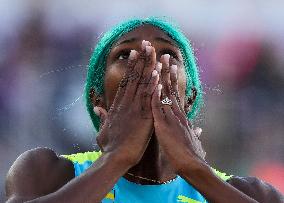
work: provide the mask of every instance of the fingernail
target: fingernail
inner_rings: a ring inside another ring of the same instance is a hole
[[[93,109],[94,113],[98,116],[100,116],[100,112],[98,107],[95,106]]]
[[[146,48],[146,46],[151,46],[151,43],[149,41],[143,40],[142,43],[142,50],[144,51]]]
[[[129,56],[130,61],[131,60],[135,59],[137,52],[136,50],[131,50]]]
[[[172,65],[171,68],[170,72],[171,70],[171,74],[172,73],[176,74],[177,72],[177,65]]]
[[[152,77],[154,77],[158,75],[158,72],[155,70],[153,70],[152,75]]]
[[[152,47],[150,46],[146,46],[146,55],[149,56],[150,55],[152,51]]]
[[[159,72],[161,72],[162,67],[162,63],[158,62],[157,62],[156,66],[156,70]]]
[[[165,62],[169,62],[170,56],[169,54],[165,54],[164,56],[163,54],[163,57],[165,61]]]

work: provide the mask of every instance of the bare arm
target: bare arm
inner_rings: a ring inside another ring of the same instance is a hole
[[[234,177],[230,179],[227,182],[236,188],[240,191],[251,197],[257,201],[259,202],[268,203],[272,202],[275,203],[283,203],[284,201],[284,196],[277,190],[271,185],[255,177]]]
[[[97,140],[103,154],[87,171],[80,176],[72,179],[73,175],[70,162],[63,159],[58,158],[55,153],[50,150],[44,149],[39,149],[26,152],[18,158],[9,171],[6,184],[6,191],[9,203],[24,202],[32,203],[37,202],[43,203],[62,202],[74,203],[81,202],[100,202],[112,188],[119,178],[125,174],[129,168],[137,163],[141,158],[147,146],[152,133],[153,121],[151,109],[151,100],[148,95],[152,95],[153,92],[158,83],[158,75],[154,71],[156,56],[154,51],[146,57],[146,50],[145,47],[141,53],[131,50],[126,71],[120,85],[113,103],[109,111],[97,107],[97,114],[101,117],[102,123],[101,128],[97,136]],[[150,78],[150,82],[146,84],[139,81],[142,78]],[[65,174],[67,169],[69,175]]]
[[[161,71],[163,87],[159,85],[152,97],[152,107],[155,131],[159,144],[163,149],[168,159],[176,170],[176,172],[197,189],[209,202],[220,203],[228,202],[233,203],[253,203],[260,202],[264,203],[277,202],[283,202],[283,197],[272,188],[258,180],[258,181],[249,182],[241,179],[232,179],[230,183],[225,182],[218,177],[214,173],[204,160],[204,153],[201,146],[201,142],[194,132],[191,125],[186,116],[184,109],[179,101],[179,97],[177,70],[177,66],[175,65],[170,66],[170,61],[164,57],[161,58],[162,66],[162,73]],[[162,95],[166,95],[172,101],[172,105],[167,105],[161,104],[161,100],[165,97]],[[193,91],[193,101],[196,96]]]
[[[6,184],[6,194],[8,199],[7,203],[27,202],[32,203],[37,202],[41,203],[62,202],[74,203],[83,202],[100,202],[111,189],[118,179],[120,177],[128,170],[128,167],[118,160],[118,156],[107,154],[102,155],[85,173],[78,177],[73,178],[73,169],[72,163],[57,157],[55,153],[52,150],[39,148],[24,153],[16,160],[8,173]]]
[[[284,202],[283,196],[274,188],[270,185],[256,178],[250,177],[240,178],[242,177],[235,177],[231,178],[227,183],[217,177],[212,170],[208,167],[201,164],[191,164],[183,171],[181,171],[181,174],[185,180],[186,180],[201,192],[206,198],[210,202],[219,202],[242,203],[258,203],[280,203]],[[196,161],[192,161],[192,163]]]

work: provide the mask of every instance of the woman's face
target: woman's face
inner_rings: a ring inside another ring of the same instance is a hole
[[[180,51],[173,40],[165,33],[161,30],[151,25],[143,25],[124,35],[112,46],[110,53],[107,58],[105,78],[104,90],[104,100],[105,106],[108,111],[113,102],[121,80],[127,68],[127,63],[129,54],[131,50],[135,50],[141,53],[141,44],[143,40],[149,41],[155,49],[157,57],[157,62],[160,61],[160,57],[165,54],[170,54],[170,65],[173,64],[177,65],[178,69],[178,77],[179,93],[182,106],[184,106],[185,91],[186,85],[186,81],[185,72],[183,64],[183,59]]]

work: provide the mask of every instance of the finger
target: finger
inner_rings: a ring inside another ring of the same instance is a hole
[[[172,65],[170,69],[170,81],[171,79],[170,93],[174,98],[176,100],[181,111],[184,111],[184,109],[182,108],[179,95],[178,86],[177,69],[177,65]]]
[[[156,52],[154,47],[152,46],[146,46],[146,54],[145,67],[143,73],[144,76],[148,76],[150,72],[151,73],[155,68],[156,60]]]
[[[171,85],[173,89],[173,90],[177,92],[178,91],[178,87],[177,80],[178,82],[177,75],[177,65],[173,64],[172,66],[171,64],[170,71],[170,77]]]
[[[153,118],[152,112],[151,109],[151,104],[152,96],[154,92],[157,85],[158,85],[159,77],[158,72],[155,70],[153,70],[151,75],[151,79],[146,89],[145,90],[141,95],[140,101],[141,101],[142,116],[145,118]]]
[[[191,111],[192,106],[197,96],[197,91],[195,87],[193,87],[192,90],[192,94],[189,98],[188,96],[186,103],[184,107],[184,111],[187,113]],[[188,124],[192,129],[192,125],[190,121],[188,119]]]
[[[100,134],[96,136],[96,142],[100,149],[100,151],[104,152],[103,146],[102,142],[103,143],[102,139],[102,135]]]
[[[129,83],[130,78],[134,76],[134,68],[137,62],[138,58],[138,52],[135,50],[131,50],[129,56],[128,62],[127,65],[127,69],[122,79],[119,84],[118,90],[115,97],[111,110],[114,109],[116,109],[119,104],[120,104],[122,99],[124,96],[127,89],[128,89],[129,92],[129,87],[127,86],[131,86]]]
[[[144,65],[145,64],[146,50],[145,50],[141,53],[139,54],[138,59],[133,69],[132,69],[128,75],[128,79],[125,92],[125,96],[123,100],[123,104],[124,103],[132,102],[135,97],[137,89],[138,88],[140,79],[143,73]],[[129,57],[129,60],[131,60],[131,54]]]
[[[95,106],[93,109],[94,113],[100,118],[100,125],[99,129],[101,129],[105,123],[108,116],[108,112],[103,108],[98,106]],[[103,146],[104,146],[106,142],[107,144],[107,136],[103,136],[106,134],[103,134],[99,133],[96,138],[96,142],[98,145],[101,151],[104,152]]]
[[[172,109],[174,113],[179,119],[184,126],[188,125],[187,124],[187,120],[186,115],[183,108],[181,106],[179,95],[177,79],[177,65],[172,65],[170,69],[170,79],[171,81],[170,98],[172,101],[173,102]]]
[[[157,71],[155,70],[153,70],[152,73],[152,77],[148,86],[147,90],[150,95],[152,95],[154,93],[155,89],[158,84],[159,80],[159,75]]]
[[[175,96],[177,101],[178,102],[180,107],[181,107],[180,105],[180,101],[178,88],[178,84],[177,80],[178,82],[177,73],[177,65],[172,65],[170,69],[170,78],[171,88],[170,92],[171,90],[171,95]]]
[[[173,111],[172,106],[168,105],[162,104],[161,108],[163,113],[164,113],[165,120],[171,123],[177,123],[182,124],[181,120],[175,115]]]
[[[104,125],[105,121],[106,120],[108,115],[107,111],[103,108],[98,106],[95,106],[93,109],[94,113],[100,118],[100,128]]]
[[[199,138],[201,136],[202,130],[200,127],[196,127],[194,130],[194,132],[197,138]]]
[[[138,83],[141,77],[144,67],[145,60],[144,53],[142,53],[138,54],[137,52],[132,54],[132,52],[130,52],[128,63],[129,65],[128,74],[126,75],[127,81],[125,91],[125,95],[123,98],[125,104],[126,101],[126,103],[133,100],[134,99],[136,90],[138,86]]]
[[[193,125],[189,119],[187,119],[187,123],[190,129],[194,128],[193,127]]]
[[[141,77],[139,81],[138,90],[137,88],[136,94],[136,98],[137,96],[140,100],[139,96],[140,98],[141,93],[145,92],[146,87],[147,88],[152,77],[151,75],[154,69],[155,69],[156,59],[156,53],[154,47],[150,46],[147,45],[145,49],[145,63],[142,76]]]
[[[142,53],[143,54],[141,54],[144,60],[144,65],[141,77],[139,81],[139,84],[147,84],[151,78],[151,74],[155,67],[156,59],[156,53],[154,47],[152,47],[150,42],[145,40],[143,40],[141,45]]]
[[[151,43],[149,41],[143,40],[141,46],[142,51],[146,51],[146,46],[151,46]]]
[[[178,102],[175,96],[173,95],[171,95],[170,98],[172,101],[172,105],[171,107],[174,114],[179,120],[183,126],[187,126],[188,125],[186,116],[184,112],[180,107]]]
[[[161,103],[160,99],[162,91],[162,85],[160,84],[157,85],[156,91],[153,95],[152,102],[152,109],[154,120],[155,121],[159,122],[168,120],[173,122],[179,122],[179,120],[174,114],[172,110],[170,105],[166,105]]]
[[[169,63],[170,55],[168,54],[164,54],[166,55],[162,55],[160,60],[162,64],[162,72],[161,70],[162,79],[161,77],[163,86],[164,87],[162,91],[162,95],[163,97],[167,95],[167,97],[170,93],[170,84],[171,86],[170,81],[171,83],[170,78],[170,67]]]
[[[162,84],[161,78],[162,79],[161,73],[162,67],[162,63],[158,62],[157,61],[155,69],[157,70],[159,76],[159,80],[158,83],[161,84]]]
[[[98,135],[96,137],[96,142],[102,152],[105,152],[105,149],[104,148],[108,142],[108,138],[105,133],[98,133]]]
[[[158,84],[156,87],[152,97],[151,104],[152,111],[154,120],[154,122],[161,122],[164,118],[163,111],[162,113],[160,98],[161,96],[162,84]]]

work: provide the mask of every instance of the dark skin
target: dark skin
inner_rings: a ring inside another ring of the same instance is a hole
[[[78,177],[74,178],[74,172],[72,163],[64,158],[59,158],[51,149],[39,148],[28,151],[21,155],[12,166],[7,175],[6,188],[7,202],[13,203],[20,202],[100,202],[111,189],[118,179],[123,176],[131,181],[143,184],[154,184],[126,174],[129,173],[156,180],[163,181],[171,179],[177,175],[181,176],[198,190],[211,202],[283,202],[283,197],[271,186],[255,178],[244,178],[234,177],[230,181],[225,182],[216,177],[204,160],[204,153],[198,139],[198,132],[193,130],[191,124],[186,120],[185,113],[190,105],[185,95],[185,81],[184,69],[180,52],[173,41],[162,31],[154,27],[147,25],[138,28],[123,36],[113,47],[107,59],[107,64],[105,80],[105,95],[96,95],[91,91],[90,95],[96,106],[95,111],[101,118],[101,126],[97,140],[103,154],[85,173]],[[161,101],[167,95],[173,102],[172,106],[161,105]],[[141,40],[148,40],[141,46]],[[160,66],[158,62],[162,62],[162,70]],[[129,54],[130,50],[135,50]],[[127,119],[127,128],[125,123]]]

